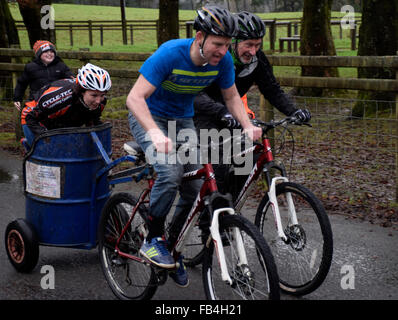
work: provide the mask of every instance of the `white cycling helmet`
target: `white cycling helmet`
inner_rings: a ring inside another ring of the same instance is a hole
[[[95,90],[103,92],[104,91],[108,91],[111,87],[111,81],[109,73],[105,70],[92,64],[88,63],[78,70],[78,74],[76,80],[79,84],[79,85],[85,89],[91,90]]]

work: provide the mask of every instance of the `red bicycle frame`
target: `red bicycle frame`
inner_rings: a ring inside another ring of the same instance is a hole
[[[185,222],[173,247],[172,253],[175,258],[177,258],[181,252],[184,245],[184,241],[186,236],[195,225],[197,220],[205,205],[204,200],[207,196],[218,192],[214,171],[211,164],[204,164],[203,168],[189,172],[184,174],[182,180],[187,181],[204,178],[204,182],[196,199],[187,217]],[[130,227],[131,223],[138,211],[141,205],[149,203],[148,198],[155,180],[152,177],[148,179],[148,187],[141,194],[136,204],[132,210],[132,214],[127,223],[124,227],[116,243],[115,250],[118,255],[143,263],[149,264],[146,260],[139,257],[131,255],[122,251],[119,246],[125,233]],[[219,197],[226,197],[220,194]]]

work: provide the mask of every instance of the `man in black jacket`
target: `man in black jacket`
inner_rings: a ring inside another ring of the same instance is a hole
[[[286,115],[295,115],[303,122],[308,122],[311,118],[311,113],[307,110],[298,109],[293,101],[281,88],[274,76],[269,62],[262,50],[261,51],[262,39],[265,34],[265,26],[261,19],[255,15],[248,12],[242,12],[235,15],[238,21],[239,30],[238,35],[231,45],[231,53],[234,60],[235,72],[235,83],[241,97],[246,94],[252,85],[256,84],[262,95],[274,106],[280,111]],[[206,129],[239,128],[239,124],[228,111],[223,100],[220,90],[216,85],[211,85],[195,98],[194,103],[195,114],[194,120],[197,130]],[[226,180],[231,166],[224,164],[213,165],[215,171],[219,189],[224,192],[228,191]],[[235,181],[236,186],[239,190],[240,184],[244,182],[245,177],[241,177],[240,182]]]
[[[21,108],[21,103],[23,99],[26,88],[30,85],[30,93],[27,101],[31,101],[35,99],[35,96],[42,87],[58,79],[73,78],[73,75],[69,69],[60,58],[56,54],[55,46],[51,42],[43,40],[37,40],[33,47],[35,54],[35,59],[26,65],[23,73],[18,79],[14,92],[14,105],[20,112]]]

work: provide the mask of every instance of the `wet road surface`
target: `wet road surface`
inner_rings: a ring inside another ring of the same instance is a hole
[[[22,160],[0,150],[0,228],[1,232],[0,265],[0,300],[22,300],[26,299],[41,300],[102,300],[115,299],[105,280],[101,270],[96,249],[88,250],[47,247],[41,246],[39,260],[35,269],[29,274],[17,273],[8,260],[4,245],[4,234],[7,224],[16,218],[25,218],[25,201],[23,193],[22,172]],[[282,294],[281,299],[324,300],[398,300],[398,231],[391,228],[384,228],[364,222],[349,220],[340,215],[330,215],[334,238],[334,250],[333,263],[327,279],[319,289],[309,295],[299,298],[293,298]],[[201,300],[205,299],[201,277],[201,266],[188,270],[191,284],[188,288],[179,288],[170,280],[158,289],[153,300]],[[52,266],[54,270],[54,289],[42,289],[42,282],[46,272],[42,270],[43,266]]]

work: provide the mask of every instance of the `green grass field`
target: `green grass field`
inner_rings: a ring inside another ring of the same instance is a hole
[[[121,51],[144,52],[153,52],[157,47],[155,30],[136,30],[134,33],[134,45],[123,45],[121,31],[105,31],[104,36],[104,46],[100,46],[100,40],[99,31],[94,31],[94,45],[89,49],[92,51]],[[54,4],[55,18],[56,22],[65,20],[69,21],[108,20],[120,20],[120,7],[75,5],[67,4]],[[70,47],[69,30],[61,30],[57,32],[57,48],[65,50],[75,50],[84,47],[89,47],[88,42],[88,31],[74,31],[74,46]],[[126,18],[129,20],[154,20],[158,19],[158,9],[132,8],[126,8]],[[268,19],[294,19],[301,18],[303,12],[281,12],[279,13],[257,13],[261,18]],[[336,40],[336,49],[349,49],[349,34],[347,30],[344,31],[342,40],[338,39],[338,26],[333,26],[333,33]],[[179,20],[193,20],[196,16],[196,12],[192,10],[179,10]],[[18,6],[14,3],[9,3],[11,12],[15,20],[22,21]],[[20,35],[21,44],[23,48],[29,48],[27,33],[21,30]],[[287,35],[287,27],[279,26],[277,33],[277,38],[282,37]],[[331,16],[336,17],[342,16],[341,12],[333,12]],[[180,30],[180,38],[185,37],[185,28]],[[269,49],[269,43],[265,43],[264,49]],[[268,34],[265,39],[268,40]]]

